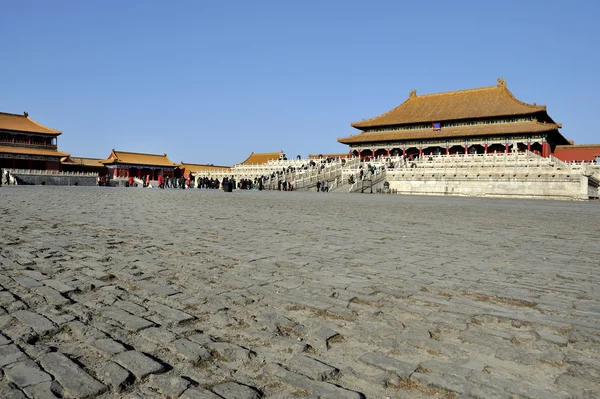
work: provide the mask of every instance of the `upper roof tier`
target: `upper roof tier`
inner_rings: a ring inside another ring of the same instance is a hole
[[[459,120],[516,115],[531,115],[546,110],[545,106],[527,104],[516,99],[506,86],[506,81],[500,77],[496,86],[422,95],[417,95],[415,89],[410,93],[408,99],[395,108],[379,116],[350,124],[355,128],[360,129],[371,127],[438,122],[452,120]]]
[[[52,149],[29,148],[8,146],[0,146],[0,154],[13,154],[24,155],[37,156],[60,157],[68,157],[69,155],[68,153],[59,151]]]
[[[29,118],[27,111],[22,115],[6,113],[0,112],[0,129],[3,130],[31,133],[52,135],[56,136],[61,134],[61,131],[46,127]]]
[[[149,166],[170,167],[174,168],[178,166],[169,160],[166,154],[161,155],[155,154],[151,154],[117,151],[113,149],[108,159],[102,162],[105,164],[125,164],[145,166]]]

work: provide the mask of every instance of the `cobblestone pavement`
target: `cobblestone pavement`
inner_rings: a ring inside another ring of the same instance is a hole
[[[0,196],[0,398],[99,397],[150,398],[431,398],[600,398],[600,280],[598,251],[600,247],[600,203],[328,194],[300,192],[241,192],[45,187],[1,187]]]

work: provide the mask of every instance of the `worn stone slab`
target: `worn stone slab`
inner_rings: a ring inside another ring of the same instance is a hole
[[[408,378],[417,368],[419,364],[416,364],[398,360],[378,353],[369,352],[360,356],[359,360],[364,363],[395,374],[402,378]]]
[[[39,281],[26,276],[21,276],[17,275],[12,277],[16,282],[27,288],[31,288],[40,287],[44,285],[43,283],[39,282]]]
[[[4,372],[7,379],[19,387],[22,388],[52,380],[52,377],[47,373],[43,371],[32,361],[28,360],[29,361],[22,361],[10,364],[10,365],[4,368]]]
[[[26,310],[19,310],[11,314],[21,322],[32,328],[37,334],[43,335],[56,332],[59,328],[57,326],[45,317],[39,314]]]
[[[0,346],[0,368],[12,363],[22,360],[27,357],[15,344],[9,344],[11,345]]]
[[[0,334],[0,347],[8,344],[12,341],[11,340],[2,334]]]
[[[241,346],[229,343],[223,342],[210,342],[203,344],[208,350],[217,352],[223,358],[228,361],[246,361],[251,359],[257,355],[254,352],[248,349]]]
[[[140,335],[149,341],[158,344],[166,344],[173,341],[177,338],[176,334],[164,328],[150,327],[139,332]]]
[[[145,328],[149,327],[154,326],[154,323],[145,319],[138,317],[127,312],[121,309],[116,308],[112,307],[106,307],[101,310],[104,316],[113,320],[117,322],[126,329],[133,332],[137,332]]]
[[[567,346],[568,342],[568,338],[561,336],[559,336],[541,331],[536,331],[536,335],[538,339],[551,343],[558,346],[565,347]]]
[[[23,390],[29,398],[38,399],[54,399],[58,397],[54,392],[58,391],[60,389],[56,386],[56,382],[43,382],[38,384],[28,386],[23,388]]]
[[[32,279],[39,281],[44,280],[49,278],[48,276],[38,271],[34,270],[24,269],[26,270],[20,270],[18,273]]]
[[[93,341],[92,345],[97,349],[102,352],[109,356],[120,353],[125,351],[126,349],[122,344],[112,339],[108,338],[104,338]]]
[[[155,304],[151,306],[148,309],[155,312],[164,318],[174,323],[174,324],[178,324],[182,322],[194,319],[195,317],[189,314],[162,304]]]
[[[169,344],[169,349],[173,352],[182,357],[190,361],[194,362],[211,357],[210,353],[207,349],[200,345],[194,342],[192,342],[186,339],[179,339]]]
[[[320,381],[315,381],[302,375],[287,370],[280,365],[275,363],[269,363],[263,368],[263,372],[266,376],[283,382],[290,385],[313,393],[320,396],[329,398],[350,399],[362,399],[362,395],[360,393],[345,389],[329,383]]]
[[[33,289],[37,294],[43,296],[49,305],[53,305],[60,306],[70,304],[71,302],[69,299],[63,296],[57,291],[50,287],[46,286],[41,286]]]
[[[111,387],[114,391],[120,392],[127,384],[130,374],[128,371],[119,365],[113,362],[108,362],[100,365],[96,371],[98,378],[104,383]]]
[[[257,390],[251,387],[234,382],[228,382],[226,383],[220,384],[213,387],[213,391],[222,397],[226,399],[259,399],[262,397]]]
[[[151,374],[158,373],[164,370],[164,366],[145,355],[139,352],[131,350],[133,351],[129,351],[123,352],[114,356],[112,360],[131,372],[137,379],[141,379]]]
[[[324,381],[335,376],[340,371],[335,367],[331,366],[321,361],[305,355],[297,355],[292,358],[289,363],[290,369],[291,370],[304,375],[318,381]]]
[[[63,354],[59,352],[52,352],[41,356],[39,360],[43,368],[54,376],[54,377],[69,395],[82,398],[92,397],[100,394],[108,389],[105,385],[96,380],[75,363]]]
[[[133,282],[138,288],[163,296],[167,296],[174,295],[180,292],[170,287],[158,284],[148,281],[144,280],[143,280]]]
[[[57,291],[62,294],[72,292],[76,290],[75,288],[59,280],[53,279],[49,279],[41,281],[45,284],[45,285],[56,290]]]
[[[156,389],[160,393],[168,397],[178,397],[189,387],[190,383],[189,381],[184,379],[179,376],[173,375],[166,375],[151,375],[148,380],[148,385]]]
[[[10,292],[6,291],[0,291],[0,306],[4,307],[8,306],[13,303],[16,299]]]
[[[223,397],[216,394],[206,389],[199,387],[194,388],[190,388],[181,394],[180,399],[222,399]]]

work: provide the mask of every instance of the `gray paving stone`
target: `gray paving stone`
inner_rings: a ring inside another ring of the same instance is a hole
[[[536,331],[536,336],[541,340],[554,344],[558,346],[566,347],[568,343],[568,339],[565,337],[559,336],[541,331]]]
[[[337,368],[329,365],[305,355],[296,355],[289,361],[290,370],[304,375],[318,381],[324,381],[333,377],[340,371]]]
[[[158,344],[166,344],[173,341],[177,338],[177,335],[167,329],[163,328],[150,327],[142,330],[139,333],[140,335],[149,341]]]
[[[386,371],[394,373],[403,378],[407,378],[417,369],[418,365],[413,363],[402,361],[380,354],[369,352],[371,353],[366,353],[360,356],[359,360],[364,363]]]
[[[260,399],[261,395],[254,388],[234,382],[228,382],[226,383],[220,384],[213,387],[214,392],[226,399]]]
[[[50,287],[46,286],[42,286],[34,288],[35,293],[39,295],[43,296],[49,305],[61,306],[70,304],[71,301],[67,298],[63,296],[57,291]]]
[[[195,362],[205,359],[210,358],[211,356],[210,352],[205,348],[198,344],[190,341],[186,339],[179,339],[169,344],[168,346],[171,351],[184,358],[190,361]]]
[[[53,333],[57,331],[58,327],[53,323],[42,315],[26,310],[20,310],[11,314],[21,322],[32,328],[35,332],[41,335],[45,335],[49,333]]]
[[[156,390],[160,393],[168,397],[178,397],[187,389],[190,384],[190,382],[178,376],[172,375],[166,375],[151,375],[148,380],[148,385]]]
[[[92,377],[74,362],[61,353],[57,352],[52,352],[41,356],[39,360],[43,368],[54,376],[54,377],[69,395],[76,397],[85,398],[96,396],[107,390],[107,387]]]
[[[163,296],[168,296],[173,295],[178,293],[179,291],[169,287],[158,284],[143,280],[133,283],[141,289]]]
[[[0,380],[0,397],[4,399],[27,399],[24,393],[20,390],[11,385],[8,381],[4,381]]]
[[[11,345],[0,346],[0,368],[12,363],[14,363],[18,361],[23,360],[27,357],[15,344],[9,344]]]
[[[194,388],[190,388],[183,392],[179,399],[222,399],[223,397],[216,394],[208,390],[198,387]]]
[[[93,341],[92,345],[97,349],[109,356],[120,353],[125,351],[127,349],[123,345],[116,341],[112,339],[108,338],[104,338]]]
[[[54,393],[59,390],[55,382],[44,382],[35,385],[31,385],[27,387],[23,388],[23,390],[29,398],[38,399],[53,399],[59,397]]]
[[[52,380],[51,376],[42,370],[32,361],[28,360],[29,361],[22,361],[10,364],[10,365],[4,368],[4,372],[7,379],[19,387],[22,388],[32,385],[38,384]]]
[[[115,391],[119,392],[127,385],[130,374],[127,370],[117,364],[113,362],[108,362],[99,366],[96,372],[99,379],[104,383],[111,387]]]
[[[194,319],[195,317],[189,314],[173,308],[160,304],[156,304],[149,307],[149,309],[155,312],[166,319],[174,323],[174,324],[178,324],[182,322]]]
[[[0,334],[0,347],[8,344],[12,341],[11,340],[2,334]]]
[[[16,299],[10,292],[6,291],[0,291],[0,306],[4,307],[8,306],[13,303]]]
[[[467,381],[461,377],[450,375],[445,375],[430,373],[417,373],[411,374],[410,379],[415,381],[419,384],[448,391],[457,393],[459,394],[465,392],[468,386]]]
[[[133,332],[137,332],[145,328],[149,327],[154,326],[154,323],[145,319],[138,317],[118,308],[110,307],[106,307],[101,310],[104,316],[113,320],[117,322],[124,328],[128,330]]]
[[[164,370],[164,366],[145,355],[136,351],[126,351],[114,356],[112,360],[131,372],[137,379],[142,379],[148,375],[162,372]]]
[[[211,342],[203,344],[208,350],[217,352],[223,358],[228,361],[246,361],[252,359],[257,355],[254,352],[246,348],[234,344],[223,342]]]
[[[329,383],[320,381],[315,381],[300,374],[294,373],[275,363],[268,363],[263,369],[263,373],[268,377],[323,397],[345,399],[362,399],[362,395],[360,393],[345,389]]]
[[[75,288],[59,280],[52,279],[48,279],[42,281],[45,285],[56,290],[57,291],[62,294],[71,292],[75,291]]]

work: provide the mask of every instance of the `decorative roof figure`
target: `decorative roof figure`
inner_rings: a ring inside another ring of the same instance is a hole
[[[416,97],[417,95],[417,91],[418,90],[414,89],[409,93],[409,98]]]
[[[506,87],[507,83],[506,85],[506,80],[503,78],[499,78],[497,79],[498,85],[498,87]]]

